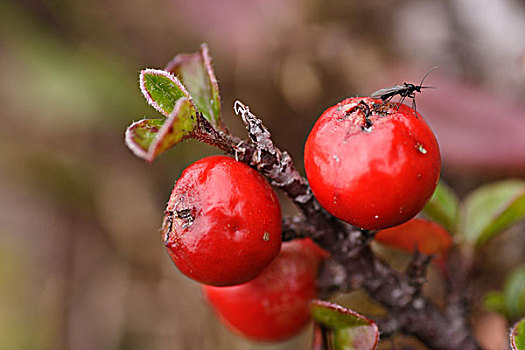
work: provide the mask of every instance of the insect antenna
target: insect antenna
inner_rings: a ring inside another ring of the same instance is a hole
[[[436,89],[436,87],[426,86],[422,86],[423,83],[426,78],[431,72],[439,67],[439,65],[436,65],[427,71],[423,77],[418,87],[420,89],[418,90],[425,88],[431,88]],[[414,98],[412,98],[412,102],[414,113],[416,118],[418,118],[417,114],[416,99]]]
[[[422,88],[436,88],[434,87],[423,87],[422,85],[425,79],[431,72],[439,67],[439,65],[436,65],[426,72],[426,73],[423,77],[419,85],[420,90]]]

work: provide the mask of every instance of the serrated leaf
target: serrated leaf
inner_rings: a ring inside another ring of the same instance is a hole
[[[185,98],[181,98],[176,102],[175,107],[166,120],[160,119],[144,119],[134,123],[126,130],[125,139],[127,145],[135,155],[151,163],[158,155],[191,135],[196,123],[196,113],[189,99]]]
[[[525,350],[525,319],[522,319],[512,327],[510,334],[510,341],[511,349],[514,350]]]
[[[442,181],[439,181],[438,185],[432,197],[423,210],[423,213],[429,218],[441,224],[450,232],[455,232],[458,218],[459,208],[459,201],[458,197],[452,189],[447,184]]]
[[[327,341],[331,341],[331,346],[326,347],[335,350],[376,350],[379,342],[379,331],[375,322],[360,314],[336,304],[331,303],[326,301],[314,300],[311,304],[312,315],[317,324],[322,325],[325,333],[329,329],[331,337],[322,337],[317,333],[314,343],[319,349],[321,343]],[[317,328],[319,333],[320,328]]]
[[[220,125],[220,98],[218,84],[211,65],[211,60],[207,45],[203,44],[199,52],[191,54],[182,54],[178,55],[166,66],[165,70],[177,76],[182,82],[191,96],[197,108],[212,125]]]
[[[464,240],[479,246],[494,236],[518,221],[525,218],[525,182],[520,180],[508,180],[483,186],[472,193],[463,202],[461,226],[460,231]]]
[[[174,76],[170,73],[162,70],[152,69],[146,69],[141,71],[139,79],[141,91],[150,105],[151,105],[158,111],[167,117],[172,113],[178,100],[185,97],[191,101],[190,96],[181,82]]]

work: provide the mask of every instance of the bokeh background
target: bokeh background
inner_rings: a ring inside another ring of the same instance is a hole
[[[177,53],[197,51],[202,41],[209,44],[222,94],[224,119],[238,135],[245,136],[242,124],[232,115],[233,100],[240,99],[270,127],[277,145],[290,152],[302,170],[302,148],[310,127],[325,108],[348,96],[367,95],[378,89],[406,81],[417,83],[428,69],[439,64],[424,83],[438,88],[419,94],[417,107],[434,128],[443,152],[443,177],[462,195],[488,180],[525,176],[525,0],[380,0],[376,1],[320,0],[138,0],[134,1],[0,0],[0,349],[160,349],[308,349],[309,332],[281,345],[255,345],[231,334],[215,318],[202,299],[198,285],[182,276],[173,266],[162,246],[159,231],[163,210],[174,182],[186,166],[202,156],[218,151],[191,141],[179,146],[149,165],[137,158],[124,146],[123,133],[128,124],[145,116],[154,117],[157,113],[147,106],[138,89],[138,71],[144,67],[161,68]],[[517,231],[501,237],[499,250],[487,252],[486,282],[497,287],[503,277],[502,270],[523,261],[525,243]],[[485,342],[496,350],[508,327],[500,317],[479,310],[475,326],[481,337],[489,330],[497,335]],[[285,212],[294,210],[284,201]]]

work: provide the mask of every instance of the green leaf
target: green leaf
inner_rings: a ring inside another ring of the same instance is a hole
[[[189,98],[180,98],[177,102],[173,110],[166,120],[160,119],[144,119],[134,123],[126,130],[125,139],[127,145],[135,155],[151,163],[159,154],[185,139],[190,137],[196,123],[196,113]]]
[[[354,327],[373,324],[373,321],[353,311],[336,304],[325,301],[315,300],[311,302],[311,308],[313,319],[329,328],[334,329],[350,327]]]
[[[525,316],[525,266],[523,266],[515,269],[506,277],[502,292],[491,292],[484,296],[484,301],[485,307],[489,310],[497,312],[502,314],[510,320],[513,321]]]
[[[165,116],[168,117],[175,107],[175,105],[179,99],[184,98],[191,100],[190,96],[180,81],[170,73],[162,70],[150,69],[141,70],[139,81],[140,79],[140,88],[148,103]]]
[[[489,292],[484,296],[484,300],[483,301],[484,305],[487,310],[499,313],[506,315],[507,313],[507,309],[505,303],[505,298],[503,293],[499,292]]]
[[[463,202],[461,227],[460,231],[464,240],[477,246],[481,245],[494,236],[518,221],[525,218],[525,182],[520,180],[507,180],[483,186],[472,193]]]
[[[218,84],[213,71],[207,45],[203,43],[199,52],[191,54],[184,54],[178,55],[166,66],[165,70],[173,74],[179,78],[187,89],[193,100],[197,108],[210,123],[216,126],[220,124],[220,98]]]
[[[510,341],[511,349],[514,350],[525,350],[525,319],[523,319],[519,321],[519,322],[515,324],[511,330],[510,335]]]
[[[514,320],[520,317],[525,316],[525,267],[521,267],[512,271],[512,272],[506,279],[503,292],[505,300],[505,304],[508,317],[512,320]]]
[[[377,349],[379,341],[379,332],[375,323],[373,325],[339,329],[334,331],[334,349],[339,350],[370,350]]]
[[[447,184],[442,181],[440,181],[432,197],[423,210],[423,213],[429,218],[439,223],[443,226],[450,232],[454,232],[456,228],[459,210],[459,201],[458,197],[452,189]]]
[[[379,331],[375,322],[360,314],[336,304],[325,301],[315,300],[311,302],[312,315],[317,325],[322,325],[322,327],[316,327],[317,330],[314,344],[319,348],[324,348],[319,344],[324,344],[325,341],[330,341],[332,345],[326,347],[335,350],[376,350],[379,342]],[[322,337],[319,332],[324,332],[329,334],[329,336]]]

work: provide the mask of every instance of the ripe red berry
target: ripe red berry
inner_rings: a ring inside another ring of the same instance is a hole
[[[305,147],[305,168],[309,183],[315,196],[323,207],[335,216],[353,225],[366,229],[379,229],[394,226],[405,222],[416,215],[424,206],[431,196],[438,182],[440,169],[440,155],[438,145],[434,135],[422,117],[408,106],[387,103],[382,106],[382,101],[364,97],[356,97],[347,99],[327,109],[316,122],[307,140]]]
[[[240,284],[253,279],[278,255],[281,244],[281,212],[278,199],[273,189],[262,176],[245,164],[225,156],[212,156],[199,160],[186,168],[176,183],[168,203],[163,224],[163,232],[165,244],[172,259],[181,272],[193,279],[202,283],[220,286]]]
[[[298,239],[283,243],[281,252],[275,260],[257,277],[253,280],[241,285],[229,287],[202,286],[206,297],[224,323],[237,333],[253,340],[272,342],[281,341],[298,333],[310,321],[310,314],[309,301],[316,296],[316,281],[317,269],[321,260],[325,257],[324,252],[314,246],[309,239]]]

